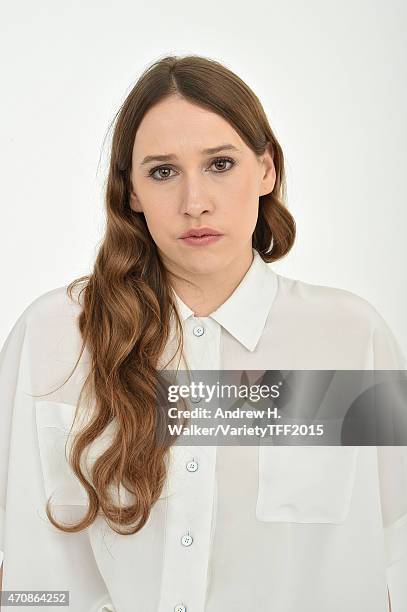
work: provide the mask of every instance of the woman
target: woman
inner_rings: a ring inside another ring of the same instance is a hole
[[[383,612],[387,605],[386,568],[404,553],[399,544],[407,532],[406,486],[400,466],[407,458],[400,447],[276,447],[157,444],[155,435],[158,419],[155,401],[156,372],[181,367],[197,370],[287,370],[404,369],[403,357],[391,331],[374,307],[357,295],[343,290],[313,285],[279,275],[268,264],[288,254],[295,237],[295,223],[284,203],[284,156],[257,97],[242,80],[218,62],[197,56],[162,58],[145,71],[121,107],[115,126],[106,196],[108,226],[91,275],[40,296],[20,315],[3,348],[1,359],[1,438],[0,507],[5,518],[2,541],[4,556],[3,589],[69,591],[70,608],[78,612],[93,610],[207,612],[234,610]],[[398,475],[397,487],[391,487],[390,476]],[[64,455],[67,440],[71,454]]]

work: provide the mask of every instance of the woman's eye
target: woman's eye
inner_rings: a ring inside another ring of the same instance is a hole
[[[150,176],[156,180],[163,181],[161,180],[166,180],[168,177],[168,175],[163,177],[164,176],[160,175],[159,174],[160,178],[154,175],[162,171],[169,171],[172,169],[166,166],[160,166],[162,167],[152,169],[149,173],[149,177]]]
[[[228,168],[224,168],[224,167],[220,169],[220,172],[223,172],[232,168],[234,164],[235,163],[233,159],[229,158],[222,157],[214,160],[213,161],[211,165],[218,164],[222,164],[229,163],[232,165]]]
[[[231,169],[235,164],[236,162],[232,159],[228,157],[220,157],[215,159],[211,162],[210,167],[214,165],[218,168],[215,171],[215,173],[221,173]],[[164,181],[172,177],[168,173],[173,169],[168,166],[162,166],[151,169],[147,175],[158,181]],[[225,168],[225,163],[231,164],[230,166]],[[159,174],[164,171],[168,174]],[[223,167],[219,168],[219,163]]]

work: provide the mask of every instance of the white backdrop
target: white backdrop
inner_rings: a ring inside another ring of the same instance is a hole
[[[373,303],[389,324],[407,354],[406,225],[406,86],[405,73],[407,4],[402,0],[294,1],[243,3],[206,0],[202,2],[67,1],[2,2],[0,49],[3,60],[1,106],[1,229],[0,252],[2,293],[0,327],[0,345],[21,312],[36,297],[89,271],[104,224],[102,200],[109,141],[103,142],[116,110],[146,65],[164,54],[198,53],[219,60],[239,74],[260,97],[285,154],[289,204],[298,226],[297,243],[289,255],[273,266],[277,272],[312,283],[339,287],[355,292]]]
[[[248,5],[207,0],[203,3],[111,1],[25,2],[2,4],[0,48],[3,59],[1,107],[1,149],[2,189],[0,257],[2,287],[0,345],[22,310],[36,297],[89,271],[103,227],[103,193],[109,140],[103,141],[116,110],[147,64],[168,53],[198,53],[220,60],[240,75],[259,96],[285,154],[289,204],[298,224],[297,244],[285,259],[273,265],[277,272],[312,283],[339,287],[355,292],[371,302],[389,323],[406,354],[407,350],[406,229],[405,171],[407,159],[406,134],[406,81],[404,75],[406,48],[406,2],[395,0],[383,2],[369,0],[290,2],[259,2]]]

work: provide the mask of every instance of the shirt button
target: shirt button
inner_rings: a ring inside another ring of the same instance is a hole
[[[182,604],[177,604],[174,608],[174,612],[186,612],[186,606],[185,606]]]
[[[186,463],[186,469],[190,472],[195,472],[198,468],[198,463],[194,460],[193,460]]]
[[[189,534],[184,534],[186,535],[182,536],[181,541],[182,544],[187,547],[191,545],[193,541],[193,539],[191,535]]]
[[[193,334],[198,337],[203,335],[205,330],[204,329],[202,326],[195,326],[193,329]]]

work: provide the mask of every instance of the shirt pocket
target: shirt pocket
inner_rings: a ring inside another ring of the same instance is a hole
[[[55,505],[88,505],[88,497],[85,489],[76,476],[71,467],[67,458],[69,433],[75,417],[76,406],[61,401],[35,401],[36,421],[40,460],[45,491],[47,500],[52,494],[51,503]]]
[[[85,489],[76,476],[68,461],[68,441],[73,442],[70,434],[76,411],[76,405],[55,401],[39,400],[35,402],[37,432],[39,447],[39,452],[45,492],[47,500],[52,494],[51,502],[55,505],[88,505],[88,497]],[[175,446],[171,447],[166,458],[167,472],[167,478],[159,499],[164,499],[172,496],[188,487],[190,484],[185,466],[193,454],[193,447]],[[110,444],[112,440],[112,431],[105,430],[91,445],[90,449],[86,451],[88,469],[92,463]],[[120,494],[124,504],[131,503],[131,496],[123,487]],[[117,500],[117,496],[112,490],[112,495]]]
[[[276,521],[302,523],[343,523],[349,513],[357,466],[358,446],[273,446],[259,445],[258,479],[258,491],[256,509],[256,518],[261,521]]]

